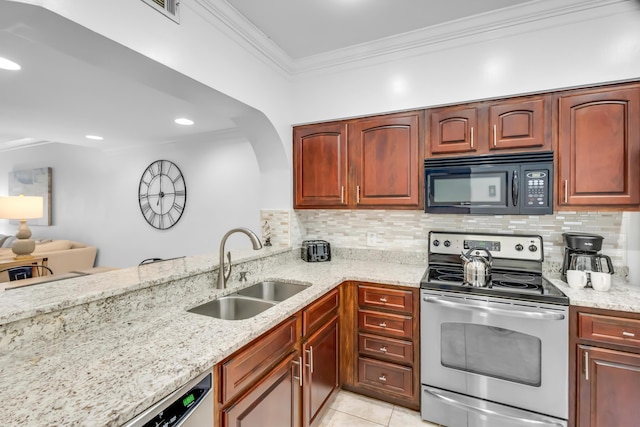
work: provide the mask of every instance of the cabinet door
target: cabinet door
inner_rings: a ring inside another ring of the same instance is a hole
[[[350,197],[351,202],[357,206],[386,206],[419,207],[421,181],[420,166],[423,160],[419,154],[419,113],[410,114],[397,114],[365,120],[357,120],[349,123],[348,127],[350,155],[352,160],[354,181],[349,192],[356,198]]]
[[[257,384],[222,413],[222,427],[247,427],[264,426],[295,427],[300,426],[299,406],[300,384],[298,375],[300,371],[298,353],[294,351]]]
[[[478,125],[478,110],[475,108],[467,108],[463,109],[455,108],[443,108],[430,111],[430,120],[429,145],[428,152],[433,155],[445,154],[468,153],[475,153],[478,149],[477,135]]]
[[[348,171],[346,125],[342,123],[327,123],[294,128],[293,142],[294,192],[295,197],[294,208],[315,207],[346,207],[347,201],[346,187]]]
[[[578,383],[578,394],[577,427],[636,427],[640,418],[640,362],[640,355],[593,347],[579,346],[578,355],[579,359],[577,364],[579,368]]]
[[[615,205],[640,205],[640,89],[637,85],[623,88],[604,90],[583,91],[559,97],[559,179],[558,204],[567,206],[594,205],[598,206]]]
[[[511,150],[524,149],[528,150],[551,149],[551,136],[547,129],[547,113],[550,113],[547,103],[547,98],[533,99],[489,104],[489,132],[490,138],[489,151],[507,149]]]
[[[303,345],[303,353],[306,376],[303,387],[303,412],[304,426],[316,425],[319,420],[318,416],[331,396],[338,388],[339,339],[338,328],[338,317],[336,316],[312,335],[308,339]]]

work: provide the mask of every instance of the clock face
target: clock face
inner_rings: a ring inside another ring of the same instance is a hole
[[[167,229],[176,224],[182,215],[186,204],[186,186],[184,178],[179,168],[173,162],[166,160],[157,160],[147,167],[140,180],[138,197],[141,211],[147,222],[156,229]]]

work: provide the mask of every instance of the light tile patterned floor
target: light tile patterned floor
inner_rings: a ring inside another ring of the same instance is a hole
[[[346,391],[340,390],[334,401],[321,420],[319,427],[378,427],[382,426],[389,427],[438,427],[437,425],[421,420],[419,412],[404,408]]]

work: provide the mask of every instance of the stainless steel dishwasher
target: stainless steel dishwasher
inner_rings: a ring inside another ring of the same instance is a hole
[[[158,402],[144,412],[122,426],[124,427],[212,427],[214,422],[214,409],[212,387],[212,373],[208,371],[183,386]]]

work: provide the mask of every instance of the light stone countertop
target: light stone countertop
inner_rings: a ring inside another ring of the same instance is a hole
[[[76,328],[63,316],[53,317],[69,332],[44,342],[29,339],[26,333],[10,338],[21,345],[11,351],[0,353],[0,397],[5,403],[0,409],[0,418],[5,426],[119,426],[193,378],[206,371],[232,353],[346,280],[355,280],[418,287],[427,265],[411,255],[406,256],[413,264],[400,263],[385,258],[364,260],[336,259],[326,263],[307,263],[292,256],[290,260],[249,275],[248,285],[263,280],[283,280],[311,285],[306,290],[249,320],[227,321],[189,313],[185,309],[234,290],[212,291],[206,295],[190,295],[200,282],[213,280],[212,268],[217,267],[217,254],[173,260],[138,268],[126,269],[0,293],[0,325],[33,321],[29,327],[44,335],[48,332],[37,328],[38,319],[45,314],[81,303],[101,313],[100,320]],[[614,283],[610,292],[602,293],[587,289],[575,291],[556,278],[553,283],[569,296],[571,304],[640,312],[640,289],[621,283]],[[180,292],[168,293],[146,305],[137,301],[115,308],[102,302],[117,297],[142,295],[151,299],[168,279],[181,281]],[[258,254],[247,253],[233,260],[245,261],[271,255],[278,256],[290,251],[272,249]],[[0,341],[9,339],[7,333]]]
[[[326,263],[308,263],[296,260],[270,270],[268,276],[252,277],[251,283],[261,280],[275,279],[310,284],[303,292],[248,320],[226,321],[186,312],[192,305],[189,298],[154,308],[149,306],[142,312],[117,315],[107,322],[96,324],[43,345],[24,343],[20,348],[0,356],[0,396],[6,404],[0,407],[0,418],[5,426],[119,426],[246,344],[346,280],[358,280],[418,287],[426,266],[377,262],[336,260]],[[89,295],[97,292],[99,277],[71,279],[88,282],[72,286],[87,286]],[[104,273],[102,280],[135,278],[136,272],[122,270],[120,274]],[[103,283],[102,294],[115,293],[118,286]],[[45,290],[35,290],[40,301],[47,301]],[[199,260],[184,260],[188,263],[199,265]],[[94,296],[85,296],[89,300],[94,300]]]
[[[579,289],[573,289],[565,282],[559,279],[550,279],[551,282],[569,297],[570,305],[632,312],[636,313],[640,312],[640,286],[634,286],[614,276],[611,288],[607,292],[597,291],[590,287]]]

